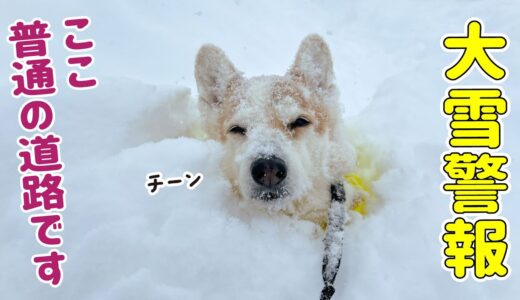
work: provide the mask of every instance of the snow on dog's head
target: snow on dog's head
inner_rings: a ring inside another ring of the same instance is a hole
[[[347,167],[347,155],[341,154],[348,152],[344,144],[341,122],[341,110],[338,99],[338,92],[333,82],[334,78],[330,53],[326,43],[318,35],[309,35],[301,44],[293,64],[284,76],[262,76],[245,79],[220,49],[212,45],[205,45],[199,51],[196,61],[195,73],[199,94],[199,105],[209,136],[221,142],[225,147],[225,157],[222,165],[223,170],[235,189],[243,198],[256,200],[269,206],[280,207],[296,199],[300,199],[317,189],[325,189],[320,192],[328,196],[328,185],[341,177]]]

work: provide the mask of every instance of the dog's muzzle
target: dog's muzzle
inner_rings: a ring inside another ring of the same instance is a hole
[[[273,156],[266,158],[260,158],[255,160],[251,165],[251,175],[254,181],[259,185],[266,188],[270,189],[278,187],[284,180],[287,175],[287,168],[285,162],[281,159],[275,156]]]

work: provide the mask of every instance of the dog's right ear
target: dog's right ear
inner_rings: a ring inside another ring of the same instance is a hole
[[[222,103],[224,94],[232,79],[240,75],[223,51],[219,48],[210,44],[206,44],[201,47],[196,57],[195,70],[195,76],[200,98],[203,101],[212,106],[217,106]]]
[[[333,83],[334,79],[332,59],[329,48],[327,44],[322,37],[316,34],[311,34],[304,39],[301,43],[294,62],[288,73],[292,76],[292,77],[302,81],[312,88],[320,88],[326,90],[330,88]]]

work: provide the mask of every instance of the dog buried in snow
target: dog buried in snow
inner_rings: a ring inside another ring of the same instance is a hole
[[[346,204],[343,176],[350,171],[354,155],[347,141],[342,121],[338,90],[334,83],[332,60],[328,46],[319,35],[310,35],[302,41],[293,63],[285,75],[281,76],[274,75],[245,78],[233,65],[222,50],[212,45],[205,45],[199,51],[196,59],[195,74],[199,95],[199,108],[204,119],[207,134],[225,146],[222,168],[239,198],[273,210],[279,210],[299,218],[310,220],[318,224],[327,223],[322,270],[324,285],[320,299],[330,299],[334,293],[333,284],[340,264]]]
[[[203,45],[196,56],[195,74],[199,95],[199,106],[207,134],[224,145],[224,156],[222,169],[239,198],[304,219],[323,224],[326,219],[331,200],[330,190],[331,184],[340,180],[352,166],[354,154],[345,137],[338,90],[335,84],[331,54],[325,41],[319,35],[310,35],[302,41],[293,63],[285,75],[281,76],[274,75],[245,78],[235,67],[221,49],[213,45]]]

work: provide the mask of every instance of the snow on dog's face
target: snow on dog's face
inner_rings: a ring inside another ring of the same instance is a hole
[[[293,65],[285,76],[263,76],[246,79],[236,69],[220,49],[212,45],[205,45],[199,51],[196,61],[195,75],[199,92],[199,107],[205,120],[206,129],[210,137],[219,141],[225,146],[225,155],[222,168],[236,190],[244,198],[253,199],[276,206],[304,196],[313,188],[324,182],[330,183],[332,177],[337,176],[333,167],[341,163],[337,158],[336,130],[338,126],[340,111],[337,100],[338,94],[333,82],[332,63],[328,47],[319,35],[311,35],[302,42]]]

